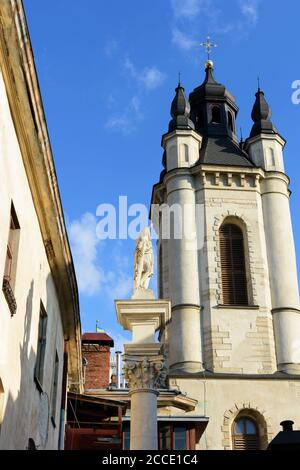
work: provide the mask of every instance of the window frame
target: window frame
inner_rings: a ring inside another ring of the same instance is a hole
[[[215,125],[223,124],[222,123],[222,110],[220,105],[215,104],[211,106],[210,115],[211,113],[210,120],[210,124]],[[215,109],[217,109],[219,114],[218,115],[218,119],[220,120],[214,120],[215,117],[214,112]]]
[[[219,241],[220,259],[221,275],[222,297],[222,305],[229,307],[235,307],[240,306],[246,307],[251,306],[250,299],[249,281],[247,255],[245,231],[235,220],[225,219],[219,229]],[[236,254],[234,251],[233,240],[240,240],[240,246],[236,244],[236,250],[240,250],[240,251],[244,259],[240,261],[240,266],[235,262]],[[236,237],[232,233],[232,229],[233,227],[240,236],[240,238]],[[236,279],[241,280],[241,276],[244,276],[240,287],[236,283]],[[229,226],[229,235],[227,238],[225,232],[222,230]]]
[[[15,288],[17,268],[18,254],[20,235],[20,227],[14,205],[11,201],[11,206],[9,223],[9,227],[7,241],[7,245],[5,259],[3,278],[2,283],[2,289],[10,311],[12,317],[16,313],[17,309],[17,303],[15,297]]]
[[[252,417],[242,414],[244,415],[238,415],[234,420],[232,424],[232,446],[233,450],[261,450],[261,439],[259,427],[258,422]],[[247,433],[246,423],[247,421],[251,422],[254,426],[256,431],[255,433]],[[243,433],[235,433],[236,426],[239,421],[243,421]]]
[[[52,424],[56,427],[57,402],[58,396],[58,391],[59,371],[59,358],[57,350],[56,349],[55,356],[53,372],[52,388],[51,393],[51,418]]]
[[[177,427],[184,427],[186,430],[186,450],[195,450],[196,442],[196,428],[191,423],[179,422],[167,422],[161,421],[157,423],[158,450],[175,450],[175,434],[174,429]],[[168,449],[161,447],[161,431],[163,427],[168,427],[171,433],[171,449]],[[125,442],[130,444],[130,422],[124,422],[123,425],[123,429],[122,434],[123,442],[122,446],[123,450],[128,450],[129,448],[125,447]]]
[[[36,357],[36,361],[34,371],[34,379],[39,390],[42,392],[43,390],[44,368],[47,342],[47,327],[48,317],[45,309],[42,302],[40,304],[40,309],[38,331],[38,336]]]

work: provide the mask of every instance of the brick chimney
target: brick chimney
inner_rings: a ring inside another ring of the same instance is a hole
[[[85,382],[84,386],[85,390],[91,390],[107,388],[110,382],[110,348],[114,346],[112,338],[105,333],[86,333],[82,335],[82,354],[84,363],[85,375]]]

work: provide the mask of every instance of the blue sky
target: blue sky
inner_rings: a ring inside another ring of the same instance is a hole
[[[78,277],[83,331],[94,331],[96,320],[121,343],[126,335],[117,324],[113,298],[130,297],[132,286],[132,272],[134,241],[115,240],[99,241],[95,234],[97,206],[102,203],[117,203],[119,195],[127,195],[129,204],[138,202],[149,205],[152,186],[158,179],[161,169],[161,136],[166,130],[170,117],[169,112],[179,71],[187,94],[203,81],[205,53],[199,45],[209,34],[218,45],[213,54],[216,79],[226,85],[235,96],[240,109],[238,122],[246,138],[251,127],[251,113],[258,76],[267,99],[273,110],[273,120],[279,131],[288,141],[285,151],[286,172],[292,178],[291,187],[293,193],[291,202],[296,248],[300,257],[300,191],[298,183],[300,175],[299,137],[300,105],[291,104],[292,82],[300,79],[298,41],[300,2],[291,0],[285,3],[268,0],[158,0],[147,1],[99,0],[24,0],[62,199]],[[155,288],[155,277],[151,285]]]

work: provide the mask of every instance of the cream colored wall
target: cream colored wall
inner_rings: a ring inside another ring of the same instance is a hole
[[[56,349],[60,360],[56,425],[55,430],[49,419],[48,426],[48,437],[45,449],[57,449],[59,426],[59,414],[62,374],[63,349],[64,345],[62,326],[56,292],[46,255],[35,210],[9,108],[4,82],[1,74],[0,79],[0,243],[0,278],[2,283],[8,234],[11,200],[13,201],[21,228],[17,267],[15,290],[18,311],[12,318],[1,288],[0,293],[0,376],[4,390],[4,420],[1,428],[0,441],[0,449],[26,449],[28,438],[32,437],[39,448],[43,448],[39,430],[39,423],[48,397],[50,405],[55,355]],[[40,302],[44,304],[48,317],[44,380],[43,386],[44,395],[40,394],[34,382],[33,377],[36,356]]]
[[[294,429],[300,430],[300,408],[297,404],[300,399],[300,381],[271,379],[248,380],[244,379],[206,379],[200,377],[196,379],[170,378],[171,387],[178,388],[190,397],[199,400],[195,411],[183,414],[188,420],[188,416],[207,416],[209,420],[207,427],[198,444],[198,449],[221,450],[228,450],[232,448],[232,436],[231,432],[232,424],[237,415],[242,412],[254,417],[258,422],[261,436],[266,438],[268,442],[282,429],[279,423],[283,420],[290,419],[295,422]],[[173,409],[171,414],[179,416],[181,413]],[[165,414],[165,410],[161,410],[159,414]]]
[[[227,176],[216,184],[215,176],[206,173],[204,184],[197,192],[197,202],[205,204],[205,228],[206,238],[203,246],[199,252],[199,281],[202,287],[201,296],[203,309],[201,315],[205,347],[204,352],[205,367],[216,372],[256,373],[273,373],[276,369],[276,362],[271,307],[270,287],[263,222],[260,188],[256,184],[255,176],[248,177],[241,188],[240,176],[233,177],[232,186],[228,186]],[[222,303],[222,292],[219,244],[219,228],[227,217],[240,224],[244,233],[245,243],[245,251],[248,279],[248,293],[250,304],[259,307],[253,308],[230,308],[219,307]]]

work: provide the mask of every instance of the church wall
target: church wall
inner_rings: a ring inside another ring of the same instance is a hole
[[[29,437],[33,439],[38,448],[54,449],[58,447],[59,415],[61,392],[64,342],[60,308],[43,241],[14,126],[12,121],[3,78],[0,74],[0,237],[0,278],[2,283],[8,238],[11,201],[14,205],[20,226],[20,236],[16,271],[15,294],[17,309],[15,316],[11,316],[2,288],[0,294],[0,378],[3,385],[3,421],[0,433],[0,449],[26,449]],[[34,369],[36,361],[40,307],[41,301],[47,314],[47,338],[44,367],[43,394],[38,389],[34,380]],[[55,355],[57,350],[59,361],[59,366],[55,428],[48,415],[51,400]]]
[[[207,174],[205,181],[205,190],[197,190],[197,202],[205,205],[205,232],[204,245],[199,251],[199,280],[201,292],[201,326],[204,339],[204,360],[206,368],[218,372],[255,373],[273,373],[276,369],[274,339],[271,310],[270,290],[263,223],[261,199],[259,191],[259,186],[255,186],[255,177],[247,183],[245,189],[240,188],[236,185],[232,188],[228,187],[228,175],[224,174],[223,184],[221,178],[217,187]],[[245,254],[248,279],[248,294],[251,307],[239,308],[222,307],[222,300],[221,269],[219,247],[219,229],[226,217],[230,217],[243,228],[245,243]]]
[[[197,445],[199,450],[232,450],[232,425],[239,412],[256,419],[263,447],[281,430],[280,421],[291,418],[295,423],[294,429],[300,429],[300,407],[296,405],[300,398],[300,382],[292,379],[288,380],[270,379],[256,379],[224,378],[220,379],[199,377],[198,379],[171,378],[170,383],[174,388],[179,387],[182,392],[187,392],[188,396],[198,400],[198,405],[192,413],[185,413],[185,418],[195,415],[208,417],[209,421],[205,431]]]

